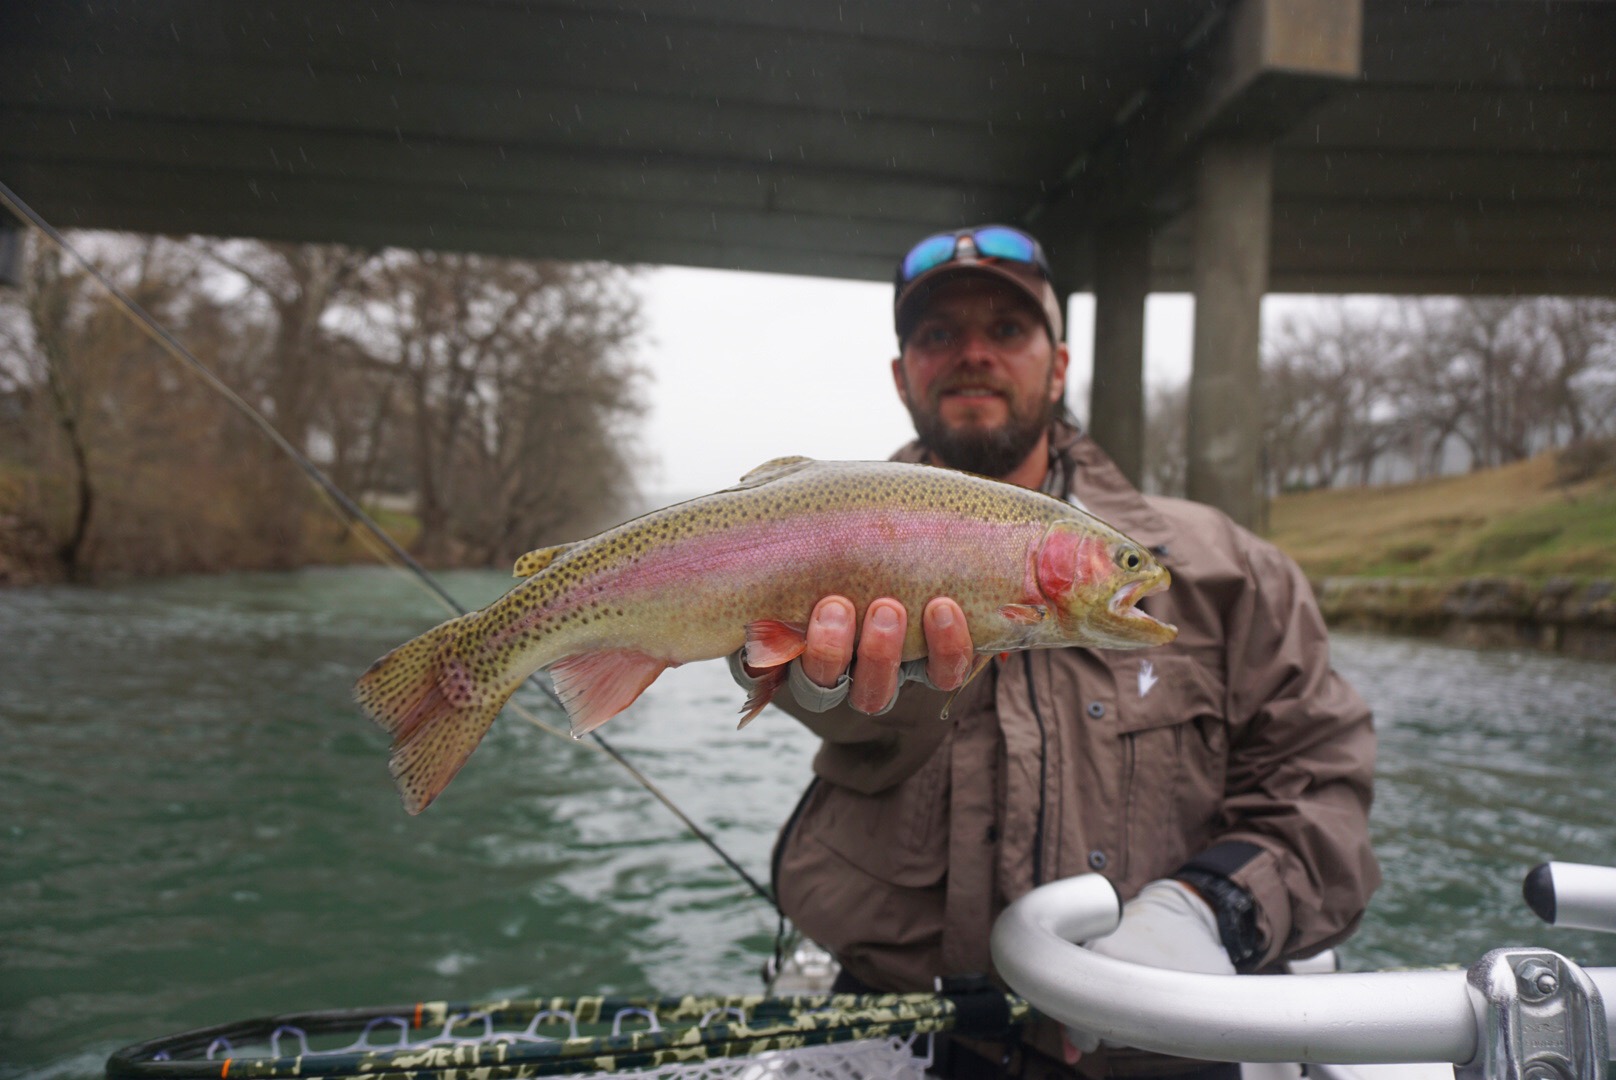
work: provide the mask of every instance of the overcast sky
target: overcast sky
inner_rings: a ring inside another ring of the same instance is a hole
[[[654,463],[641,488],[651,495],[692,495],[724,487],[762,461],[791,453],[829,459],[884,459],[913,432],[892,387],[889,363],[897,348],[891,324],[891,285],[765,274],[658,267],[639,278],[646,326],[638,351],[639,362],[650,374],[642,448]],[[1193,305],[1186,294],[1152,296],[1147,310],[1146,377],[1150,383],[1182,381],[1188,374]],[[1073,406],[1083,416],[1091,361],[1092,297],[1079,294],[1071,303],[1069,334],[1073,358],[1068,384]]]

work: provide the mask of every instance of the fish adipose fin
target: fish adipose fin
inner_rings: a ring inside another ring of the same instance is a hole
[[[355,686],[355,698],[369,717],[395,737],[389,765],[408,814],[418,814],[442,792],[484,736],[515,687],[493,695],[478,687],[464,668],[450,656],[446,648],[467,616],[448,622],[394,650],[371,665]]]
[[[524,579],[532,576],[544,569],[560,555],[576,545],[569,543],[560,545],[538,549],[521,556],[515,562],[513,573],[515,577]]]
[[[634,650],[621,649],[582,653],[564,658],[549,667],[556,692],[571,721],[571,735],[580,738],[597,728],[632,704],[667,668],[678,665]]]

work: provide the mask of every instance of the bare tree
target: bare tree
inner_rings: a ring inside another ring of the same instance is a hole
[[[1187,454],[1188,382],[1150,384],[1147,394],[1143,489],[1151,493],[1182,497],[1185,493]]]
[[[623,360],[622,348],[638,327],[637,304],[624,271],[596,264],[535,263],[468,255],[388,251],[366,271],[366,295],[343,333],[399,386],[420,531],[416,550],[426,560],[489,560],[525,550],[557,524],[577,519],[585,506],[610,502],[629,486],[622,438],[613,425],[633,410],[632,371]]]
[[[1612,413],[1594,399],[1616,379],[1616,301],[1591,298],[1542,298],[1535,303],[1536,315],[1544,331],[1547,360],[1545,399],[1557,432],[1563,430],[1566,440],[1576,443],[1610,428]]]
[[[1270,492],[1293,486],[1331,485],[1346,479],[1369,483],[1375,466],[1395,436],[1388,372],[1392,345],[1384,311],[1377,307],[1350,307],[1336,300],[1307,317],[1288,319],[1263,337],[1263,379],[1264,455]]]
[[[197,238],[192,241],[195,252],[222,272],[211,288],[220,295],[240,294],[227,311],[239,334],[238,347],[230,351],[226,374],[235,389],[264,410],[283,437],[304,454],[317,449],[311,441],[318,419],[326,421],[325,446],[349,418],[331,415],[337,370],[330,360],[334,345],[329,325],[335,311],[347,303],[373,253],[334,245],[305,245],[247,240],[220,241]],[[305,527],[302,510],[308,505],[305,481],[267,444],[255,444],[262,475],[263,497],[259,500],[253,528],[283,552],[282,564],[294,565],[301,561]]]

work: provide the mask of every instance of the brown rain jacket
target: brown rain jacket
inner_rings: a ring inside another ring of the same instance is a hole
[[[1090,438],[1058,427],[1052,449],[1079,504],[1155,551],[1172,573],[1172,587],[1141,605],[1180,630],[1173,644],[1143,651],[1041,650],[996,659],[961,695],[945,723],[937,718],[946,695],[912,684],[889,713],[873,719],[843,707],[809,714],[784,695],[778,701],[824,740],[814,762],[816,779],[782,834],[774,857],[777,889],[784,911],[805,934],[831,949],[855,978],[883,990],[931,990],[938,975],[990,972],[989,931],[999,911],[1038,884],[1093,870],[1112,879],[1125,899],[1193,859],[1218,867],[1256,899],[1264,965],[1321,950],[1351,934],[1380,878],[1367,830],[1375,740],[1369,708],[1329,664],[1327,633],[1307,582],[1290,558],[1205,505],[1141,495]],[[1031,1041],[1058,1055],[1058,1036],[1046,1030]],[[913,443],[896,457],[920,460]]]

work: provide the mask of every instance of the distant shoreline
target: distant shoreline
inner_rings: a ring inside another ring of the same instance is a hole
[[[1377,578],[1335,576],[1313,582],[1326,621],[1335,629],[1359,629],[1434,638],[1473,648],[1526,647],[1587,659],[1616,662],[1616,581],[1605,579],[1582,580],[1559,576],[1539,583],[1516,577],[1478,577],[1455,580],[1416,578]]]

